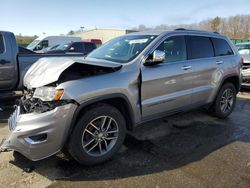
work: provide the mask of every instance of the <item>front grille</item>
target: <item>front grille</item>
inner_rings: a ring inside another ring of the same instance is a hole
[[[242,69],[246,69],[250,68],[250,63],[244,63],[242,67]]]

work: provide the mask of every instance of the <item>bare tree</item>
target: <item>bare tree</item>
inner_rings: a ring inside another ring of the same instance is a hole
[[[218,17],[216,17],[210,21],[210,26],[212,31],[215,32],[220,32],[219,29],[221,28],[219,28],[221,24],[221,18],[217,16]]]
[[[161,30],[165,30],[179,28],[194,29],[198,29],[210,31],[217,32],[224,34],[230,37],[231,38],[237,39],[246,38],[250,38],[250,15],[235,15],[237,16],[233,16],[225,18],[216,17],[212,19],[210,19],[204,20],[198,23],[189,24],[171,25],[162,24],[157,26],[153,28],[150,28],[142,24],[137,27],[133,28],[133,30],[137,30],[140,31],[152,29]]]

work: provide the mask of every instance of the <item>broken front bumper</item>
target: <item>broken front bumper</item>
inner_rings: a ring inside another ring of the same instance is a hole
[[[29,159],[35,161],[48,157],[60,151],[63,146],[66,139],[71,122],[74,113],[76,109],[77,105],[72,103],[57,107],[50,111],[42,113],[35,113],[35,112],[27,114],[19,114],[19,109],[17,106],[16,110],[10,118],[8,124],[11,131],[9,138],[5,140],[0,148],[1,151],[7,151],[12,150],[16,151],[20,153]]]

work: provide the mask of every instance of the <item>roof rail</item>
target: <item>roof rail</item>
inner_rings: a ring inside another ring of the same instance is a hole
[[[217,34],[221,34],[218,32],[213,32],[213,33]]]
[[[177,28],[174,30],[187,30],[184,28]]]

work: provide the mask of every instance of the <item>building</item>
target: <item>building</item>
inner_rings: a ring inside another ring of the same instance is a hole
[[[83,39],[99,39],[104,43],[116,37],[127,34],[132,32],[136,32],[136,31],[124,29],[111,29],[95,28],[96,29],[92,29],[84,31],[75,34]]]

